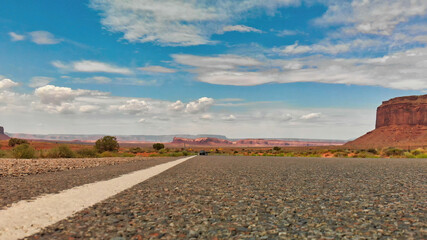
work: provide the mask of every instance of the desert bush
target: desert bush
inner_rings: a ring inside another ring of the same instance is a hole
[[[404,152],[404,156],[407,158],[415,158],[415,154],[414,156],[412,153],[408,152]]]
[[[116,137],[112,136],[105,136],[102,138],[97,140],[95,144],[95,149],[100,153],[106,152],[107,151],[112,152],[116,152],[119,150],[119,146],[120,147]]]
[[[12,151],[12,155],[17,159],[28,159],[35,158],[35,154],[36,152],[34,148],[28,144],[21,144],[16,146],[15,146]]]
[[[107,151],[103,152],[99,155],[102,157],[117,157],[116,153]]]
[[[387,148],[383,153],[387,156],[402,156],[404,154],[404,150],[396,148]]]
[[[28,141],[24,139],[14,138],[10,138],[8,142],[8,146],[13,147],[17,145],[26,144],[28,144]]]
[[[334,155],[334,157],[348,157],[348,153],[347,152],[343,152],[339,151],[340,152],[335,152]]]
[[[3,157],[7,156],[6,155],[6,152],[2,150],[0,150],[0,158]]]
[[[129,148],[128,152],[129,150],[129,152],[134,154],[139,153],[143,153],[145,152],[142,148],[138,147],[131,147],[133,148]]]
[[[423,154],[424,152],[424,150],[420,148],[418,149],[412,150],[411,153],[416,156],[420,154]]]
[[[276,151],[280,151],[281,149],[281,148],[276,146],[272,148],[274,149],[272,150]]]
[[[50,150],[48,154],[47,154],[49,158],[72,158],[76,157],[76,154],[66,145],[61,145],[57,147]]]
[[[94,158],[98,156],[96,151],[97,150],[93,149],[83,148],[85,149],[80,149],[76,151],[77,156],[81,158]]]
[[[125,153],[118,154],[121,156],[119,157],[135,157],[135,155],[134,154],[125,152]]]
[[[417,158],[427,158],[427,153],[422,153],[415,156]]]
[[[154,145],[153,143],[153,148],[158,151],[162,149],[164,149],[165,145],[164,147],[164,144],[160,143],[155,143]]]
[[[377,150],[373,148],[370,148],[366,151],[373,154],[378,154],[378,151]]]

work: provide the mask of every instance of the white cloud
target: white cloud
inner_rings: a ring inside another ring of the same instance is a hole
[[[232,31],[243,32],[251,32],[262,33],[262,31],[258,29],[251,27],[243,25],[227,25],[226,27],[225,25],[219,33],[232,32]]]
[[[272,13],[278,7],[283,6],[296,5],[300,3],[300,0],[276,0],[264,1],[254,0],[232,1],[190,1],[164,0],[160,1],[156,0],[129,0],[124,2],[120,0],[92,0],[90,6],[99,11],[102,18],[101,22],[108,31],[123,33],[123,38],[131,42],[155,42],[162,45],[181,46],[186,46],[206,44],[211,43],[209,37],[231,21],[253,8],[263,8]]]
[[[131,99],[131,100],[126,101],[126,103],[118,107],[119,110],[130,114],[137,114],[145,112],[149,110],[150,110],[150,106],[146,101],[142,100],[135,99]]]
[[[138,69],[142,71],[143,71],[159,73],[174,73],[177,71],[174,69],[168,68],[160,66],[148,66],[139,68]]]
[[[172,56],[175,61],[180,64],[207,69],[233,69],[237,67],[251,67],[258,66],[262,64],[261,62],[253,58],[241,56],[233,55],[221,55],[214,57],[208,57],[192,55],[180,54],[173,54]]]
[[[177,101],[169,105],[169,109],[173,111],[181,111],[185,109],[185,105],[182,101],[178,100]]]
[[[350,51],[352,48],[356,48],[360,50],[362,44],[359,41],[355,42],[357,41],[353,42],[335,44],[327,43],[323,44],[303,45],[299,45],[297,41],[293,45],[289,45],[280,50],[276,49],[272,50],[274,51],[278,51],[284,54],[288,55],[308,53],[320,53],[333,54],[337,54]]]
[[[8,89],[19,85],[19,84],[15,82],[10,79],[5,78],[5,79],[0,80],[0,90]]]
[[[286,36],[292,36],[302,34],[304,33],[299,31],[293,30],[282,30],[277,32],[277,36],[283,37]]]
[[[54,80],[54,78],[42,76],[35,76],[30,79],[29,86],[33,88],[41,87],[47,85]]]
[[[398,24],[406,22],[412,17],[424,15],[427,11],[427,2],[423,0],[413,0],[409,1],[405,0],[389,0],[385,1],[381,0],[354,0],[350,3],[341,1],[332,2],[329,6],[327,11],[321,18],[317,20],[317,23],[322,24],[347,24],[347,32],[386,35],[390,35]]]
[[[112,81],[111,78],[106,77],[102,76],[95,76],[90,79],[92,79],[96,82],[102,84],[106,84],[111,82]]]
[[[47,86],[40,87],[35,90],[34,95],[39,98],[41,103],[55,105],[59,106],[65,102],[69,102],[80,96],[103,96],[108,95],[108,93],[100,92],[99,91],[85,90],[80,89],[74,90],[70,88],[64,87],[59,87],[51,85],[45,85]]]
[[[227,121],[235,121],[236,119],[237,118],[233,115],[231,113],[230,115],[222,117],[222,120]]]
[[[25,35],[21,35],[14,32],[9,32],[9,36],[10,36],[12,41],[20,41],[25,40]]]
[[[202,114],[204,115],[200,116],[200,119],[203,120],[212,120],[213,118],[214,117],[210,114]]]
[[[60,61],[54,61],[53,60],[52,65],[58,68],[66,71],[83,72],[104,72],[108,73],[125,74],[131,74],[132,72],[130,69],[126,68],[118,67],[107,63],[96,61],[87,60],[83,60],[81,61],[77,61],[67,64],[65,64]]]
[[[90,113],[95,112],[100,109],[98,108],[100,107],[93,105],[83,105],[79,107],[79,111],[83,113]]]
[[[185,112],[190,113],[198,113],[207,111],[214,103],[214,99],[206,97],[203,97],[195,101],[193,101],[188,103],[185,108]]]
[[[321,113],[311,113],[303,115],[299,118],[301,119],[306,120],[316,119],[321,117]]]
[[[140,119],[136,122],[141,123],[145,123],[147,121],[143,118]]]
[[[226,67],[216,68],[209,68],[207,64],[199,63],[191,61],[187,61],[190,66],[199,65],[199,67],[193,70],[196,74],[196,80],[213,84],[243,86],[250,86],[268,83],[315,82],[337,84],[351,84],[369,86],[383,86],[381,87],[409,90],[423,90],[427,89],[427,69],[425,65],[427,54],[427,48],[417,48],[401,52],[397,52],[380,58],[336,58],[317,56],[313,56],[301,58],[295,58],[289,61],[283,60],[265,60],[266,63],[259,62],[258,67],[254,68],[240,68],[236,65],[223,65]],[[217,59],[209,59],[211,63],[221,62],[221,56],[215,57]],[[282,67],[283,70],[278,70],[275,66]]]
[[[45,31],[34,31],[29,33],[30,37],[31,35],[31,41],[35,43],[40,45],[44,45],[57,44],[64,40],[60,39],[57,39],[52,33]]]

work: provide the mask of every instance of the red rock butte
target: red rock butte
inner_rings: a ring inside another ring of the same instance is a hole
[[[5,136],[4,129],[4,128],[0,126],[0,140],[6,140],[10,139],[10,137],[6,135]]]
[[[406,147],[410,148],[423,147],[427,146],[427,95],[423,95],[419,96],[407,96],[394,98],[384,102],[377,108],[376,125],[376,129],[357,139],[346,144],[347,146],[354,147]]]

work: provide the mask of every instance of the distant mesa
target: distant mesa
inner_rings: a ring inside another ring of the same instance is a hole
[[[243,139],[235,140],[221,139],[210,137],[199,138],[193,139],[179,137],[175,137],[171,143],[177,145],[198,146],[211,146],[224,147],[228,146],[245,147],[269,147],[278,146],[282,147],[289,146],[319,146],[338,145],[342,145],[343,143],[339,141],[329,140],[318,141],[312,140],[291,140],[269,139]]]
[[[0,128],[0,140],[7,140],[11,138],[5,134],[4,131],[4,129],[1,125]]]
[[[413,148],[427,146],[427,95],[423,95],[419,96],[407,96],[394,98],[384,102],[377,108],[376,125],[376,129],[357,139],[346,144],[346,146],[355,147],[408,147]]]

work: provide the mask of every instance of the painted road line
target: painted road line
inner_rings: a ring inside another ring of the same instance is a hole
[[[195,156],[191,156],[155,166],[150,168],[137,171],[112,179],[88,184],[65,190],[57,194],[52,194],[44,195],[32,201],[21,201],[14,204],[10,207],[0,211],[0,240],[6,240],[23,238],[34,234],[46,227],[70,216],[77,212],[93,205],[146,180],[163,172]]]

